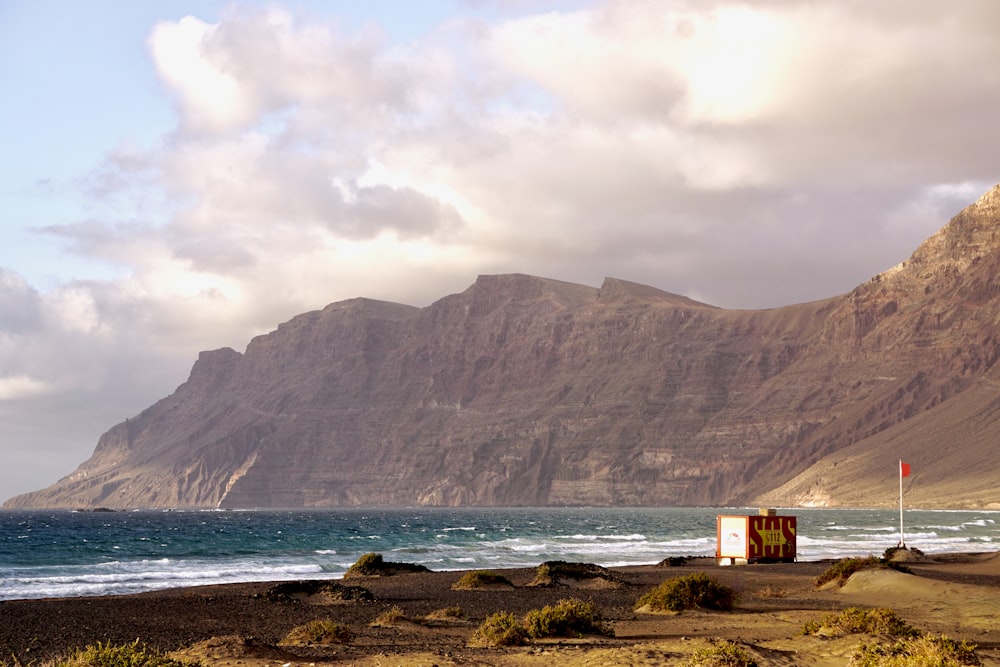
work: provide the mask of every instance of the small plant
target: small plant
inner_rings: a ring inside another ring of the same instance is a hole
[[[349,643],[352,637],[351,633],[348,627],[330,620],[315,620],[294,628],[277,643],[283,646],[336,645]]]
[[[670,556],[657,563],[656,567],[680,567],[686,564],[690,558],[685,556]]]
[[[776,599],[785,598],[790,594],[788,589],[771,586],[764,586],[756,591],[757,598],[768,599]]]
[[[869,556],[866,558],[848,558],[839,560],[832,565],[817,577],[814,582],[816,587],[821,586],[829,582],[834,581],[838,582],[838,585],[842,586],[852,574],[860,570],[867,569],[875,569],[886,568],[887,565],[885,561],[874,556]]]
[[[837,614],[830,614],[820,621],[807,622],[803,628],[803,634],[810,635],[837,636],[852,634],[886,635],[900,637],[914,637],[920,635],[919,631],[907,624],[897,616],[894,610],[887,608],[867,608],[850,607]]]
[[[504,576],[498,573],[491,571],[480,570],[465,573],[461,578],[452,585],[452,590],[472,590],[489,587],[502,586],[513,587],[513,584]]]
[[[131,644],[115,645],[110,642],[91,645],[81,649],[77,649],[66,657],[53,662],[54,667],[188,667],[189,663],[179,662],[143,645],[137,640]]]
[[[488,616],[485,620],[474,632],[469,641],[469,646],[480,647],[518,646],[525,644],[526,634],[524,629],[512,612],[501,611]]]
[[[883,554],[883,560],[888,562],[893,560],[897,556],[901,554],[912,554],[918,558],[923,556],[925,554],[919,549],[914,547],[898,546],[886,548]]]
[[[757,663],[753,658],[744,648],[732,641],[723,640],[713,642],[712,646],[699,649],[687,660],[683,664],[687,667],[757,667]]]
[[[590,579],[600,579],[610,582],[619,583],[619,578],[609,570],[596,564],[559,561],[545,561],[536,568],[536,577],[528,586],[551,586],[558,585],[560,580],[565,579],[577,580]]]
[[[299,581],[282,582],[273,586],[263,593],[262,597],[269,600],[300,600],[318,597],[328,600],[351,601],[374,601],[374,596],[370,591],[360,586],[346,586],[336,582],[323,580],[301,580]]]
[[[651,611],[681,611],[685,609],[700,608],[720,610],[731,610],[736,596],[734,590],[720,583],[702,572],[668,579],[652,590],[640,597],[635,606],[636,609],[647,608]]]
[[[606,636],[614,636],[613,630],[605,624],[593,603],[573,598],[559,600],[555,605],[549,605],[539,609],[529,611],[525,616],[524,625],[527,636],[531,638],[562,637],[579,637],[585,634],[594,634]]]
[[[399,573],[425,572],[429,571],[427,567],[417,564],[384,561],[382,555],[378,553],[369,553],[360,557],[354,564],[349,567],[344,576],[345,579],[349,578],[367,576],[390,576]]]
[[[451,620],[455,620],[464,618],[464,612],[460,606],[452,606],[433,611],[424,616],[424,620],[434,621]]]
[[[919,637],[902,639],[890,645],[874,643],[862,643],[855,650],[849,662],[850,667],[944,667],[977,666],[982,664],[975,652],[976,646],[963,641],[959,642],[943,635],[939,637],[924,635]]]
[[[362,556],[353,564],[349,568],[345,574],[345,578],[352,576],[378,576],[384,567],[384,561],[382,555],[378,553],[367,553]]]
[[[398,606],[395,605],[378,615],[371,625],[377,627],[390,627],[399,621],[405,619],[405,615],[402,609]]]

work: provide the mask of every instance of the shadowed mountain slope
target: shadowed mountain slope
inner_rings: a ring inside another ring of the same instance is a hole
[[[91,459],[49,488],[12,499],[5,506],[118,507],[154,506],[263,507],[370,505],[722,505],[748,503],[880,506],[896,502],[896,460],[913,464],[907,498],[926,507],[1000,507],[992,451],[1000,430],[1000,379],[993,367],[1000,352],[1000,185],[954,218],[904,262],[840,297],[761,311],[728,311],[635,283],[608,278],[599,289],[524,275],[481,276],[469,289],[420,308],[356,298],[296,317],[250,342],[244,354],[228,349],[202,353],[185,382],[174,393],[103,435]]]

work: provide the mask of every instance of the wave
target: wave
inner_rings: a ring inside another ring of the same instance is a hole
[[[428,509],[364,510],[205,512],[132,512],[101,515],[62,513],[0,514],[0,599],[122,594],[181,586],[306,578],[339,578],[364,553],[377,552],[438,570],[496,569],[536,566],[547,559],[589,562],[608,567],[655,563],[669,556],[714,556],[716,541],[716,515],[747,512],[724,509],[607,508],[603,509]],[[891,510],[810,510],[785,511],[798,517],[798,558],[804,560],[878,554],[897,543],[897,514]],[[926,552],[981,550],[1000,544],[995,512],[906,512],[905,542]]]

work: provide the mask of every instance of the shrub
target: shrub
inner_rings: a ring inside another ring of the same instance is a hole
[[[469,645],[475,647],[515,646],[524,644],[526,636],[524,628],[518,622],[514,614],[509,612],[501,611],[491,615],[475,630],[470,639]]]
[[[364,576],[390,576],[402,572],[425,572],[430,571],[424,565],[384,561],[382,555],[378,553],[369,553],[360,557],[345,573],[344,578],[348,578]]]
[[[680,567],[685,565],[691,557],[684,556],[670,556],[657,563],[656,567]]]
[[[525,616],[524,625],[527,636],[531,638],[561,637],[577,637],[587,634],[595,634],[607,636],[614,636],[613,630],[605,624],[593,603],[572,598],[560,600],[554,605],[549,605],[539,609],[529,611]]]
[[[699,649],[687,660],[683,664],[687,667],[757,667],[757,663],[753,658],[744,648],[732,641],[725,640],[714,642],[712,646]]]
[[[803,629],[803,634],[820,634],[826,636],[839,636],[849,634],[860,634],[883,635],[902,637],[912,637],[920,635],[919,631],[907,624],[897,616],[894,610],[887,608],[866,608],[850,607],[837,614],[830,614],[820,621],[807,622]]]
[[[837,581],[842,586],[853,573],[865,569],[872,569],[887,568],[886,562],[874,556],[869,556],[866,558],[848,558],[837,561],[815,579],[815,586],[818,587],[832,581]]]
[[[373,626],[388,627],[401,620],[405,619],[405,615],[399,606],[394,605],[389,609],[379,614],[371,624]]]
[[[697,573],[668,579],[651,591],[643,595],[636,603],[635,608],[647,607],[652,611],[680,611],[697,607],[709,609],[724,610],[731,610],[736,595],[733,589],[719,583],[714,579],[703,573]]]
[[[384,561],[382,555],[378,553],[367,553],[362,556],[353,564],[349,568],[345,574],[345,577],[352,576],[377,576],[384,568]]]
[[[536,568],[536,577],[528,586],[550,586],[557,585],[561,579],[581,580],[586,579],[601,579],[606,581],[618,583],[620,579],[609,570],[596,564],[559,561],[545,561]]]
[[[981,661],[975,652],[975,646],[963,641],[959,642],[943,635],[939,637],[925,635],[919,637],[903,639],[890,645],[862,643],[855,650],[848,664],[852,667],[956,667],[970,665],[981,665]]]
[[[349,643],[352,637],[351,633],[348,627],[330,620],[315,620],[305,624],[295,627],[282,639],[278,643],[283,646],[333,645]]]
[[[76,650],[64,658],[56,660],[52,664],[56,667],[183,667],[190,663],[179,662],[141,644],[138,639],[130,644],[114,645],[110,641],[104,644],[100,643]]]
[[[374,596],[370,591],[360,586],[346,586],[336,582],[323,580],[302,580],[298,581],[282,582],[273,586],[262,594],[265,599],[277,601],[307,599],[315,596],[324,598],[328,600],[356,601],[374,601]]]
[[[899,555],[906,556],[910,554],[919,558],[925,555],[920,549],[914,547],[898,546],[886,548],[883,554],[883,560],[887,561],[891,561]]]
[[[513,584],[504,576],[496,572],[479,570],[465,573],[461,578],[452,585],[452,590],[471,590],[491,586],[508,586],[513,587]]]
[[[764,599],[773,599],[786,598],[789,594],[789,590],[787,589],[771,586],[764,586],[756,591],[756,597]]]
[[[423,619],[432,621],[437,620],[447,620],[462,619],[464,616],[464,612],[460,606],[452,606],[433,611],[423,617],[425,618]]]

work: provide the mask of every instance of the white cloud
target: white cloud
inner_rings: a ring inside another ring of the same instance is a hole
[[[417,43],[390,44],[376,28],[346,35],[335,25],[282,10],[235,6],[216,18],[190,16],[152,26],[147,43],[153,64],[178,113],[174,132],[109,148],[108,160],[85,181],[93,205],[83,220],[46,229],[73,252],[118,267],[117,281],[71,283],[41,292],[12,272],[0,272],[0,398],[19,396],[43,416],[51,396],[71,419],[124,419],[183,379],[198,350],[244,343],[295,314],[345,297],[366,296],[420,305],[469,285],[479,273],[518,271],[596,285],[608,274],[734,307],[772,306],[837,294],[904,259],[922,240],[1000,176],[995,113],[1000,106],[999,3],[981,0],[945,5],[927,0],[785,2],[610,0],[571,10],[530,12],[531,2],[494,24],[456,18]],[[82,460],[93,446],[92,433],[82,443]]]
[[[212,58],[208,41],[214,31],[210,25],[193,16],[188,16],[175,23],[165,22],[157,25],[149,40],[155,63],[164,81],[176,91],[185,114],[195,127],[210,129],[224,129],[241,125],[251,120],[255,114],[254,102],[236,79],[232,72],[227,71],[225,63]]]
[[[0,401],[14,400],[38,396],[49,392],[51,388],[47,383],[24,375],[19,375],[10,377],[0,377]]]

